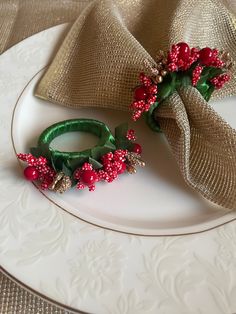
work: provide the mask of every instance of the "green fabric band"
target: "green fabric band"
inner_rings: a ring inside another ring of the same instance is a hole
[[[109,145],[114,146],[115,140],[111,132],[107,126],[103,123],[99,121],[91,119],[70,119],[72,120],[67,120],[56,123],[45,129],[39,137],[38,142],[38,146],[45,144],[51,144],[52,140],[61,135],[70,132],[87,132],[96,135],[99,139],[98,143],[95,147],[101,147]],[[91,148],[80,152],[63,152],[53,149],[50,146],[50,151],[53,152],[54,158],[61,158],[65,160],[71,159],[70,160],[88,157],[90,157],[91,153]]]

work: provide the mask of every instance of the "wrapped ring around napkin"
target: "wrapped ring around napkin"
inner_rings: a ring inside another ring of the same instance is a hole
[[[155,54],[159,49],[168,50],[171,44],[180,41],[187,41],[189,45],[202,47],[207,46],[227,50],[236,61],[236,36],[235,19],[226,8],[220,0],[209,1],[185,0],[172,1],[152,0],[97,0],[90,4],[77,19],[49,68],[37,87],[35,96],[63,105],[75,108],[86,106],[106,107],[116,109],[128,110],[133,94],[132,90],[137,84],[138,74],[143,70],[144,60],[154,61]],[[189,87],[169,97],[158,109],[156,115],[162,130],[166,135],[182,173],[187,183],[208,199],[219,205],[232,209],[236,209],[236,164],[235,156],[236,144],[236,133],[214,111],[194,88]],[[213,95],[215,97],[234,95],[236,91],[236,79],[234,71],[231,81]]]

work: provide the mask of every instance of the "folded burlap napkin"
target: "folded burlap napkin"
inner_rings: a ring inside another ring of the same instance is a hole
[[[76,108],[88,106],[128,110],[133,96],[133,89],[137,84],[137,78],[139,73],[144,70],[145,59],[154,62],[155,53],[160,49],[168,50],[171,44],[183,41],[188,42],[189,46],[212,47],[227,50],[236,61],[236,33],[235,18],[223,4],[220,0],[175,0],[98,0],[89,4],[75,22],[50,66],[37,86],[35,96],[66,106]],[[236,133],[208,104],[194,87],[187,87],[176,92],[160,105],[156,111],[155,116],[162,130],[166,135],[184,178],[188,184],[212,202],[230,209],[236,209]],[[223,89],[213,93],[213,97],[222,97],[236,94],[236,79],[234,71],[231,80]]]

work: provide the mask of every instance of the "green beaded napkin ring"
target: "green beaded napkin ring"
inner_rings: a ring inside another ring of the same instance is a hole
[[[136,172],[135,166],[143,166],[145,165],[141,157],[142,147],[138,144],[133,142],[135,138],[134,130],[128,129],[128,124],[123,124],[115,128],[115,135],[114,137],[108,127],[100,121],[89,119],[72,119],[59,122],[52,125],[45,129],[39,137],[37,147],[30,148],[30,153],[26,154],[17,154],[17,158],[29,164],[24,170],[24,175],[27,180],[40,182],[39,187],[43,190],[52,190],[56,192],[62,193],[74,186],[78,189],[83,189],[87,186],[90,191],[94,191],[96,182],[101,181],[112,182],[121,174],[125,172],[132,173]],[[75,131],[86,132],[96,135],[99,139],[98,144],[93,148],[77,152],[61,152],[50,147],[50,143],[57,137],[62,134]]]

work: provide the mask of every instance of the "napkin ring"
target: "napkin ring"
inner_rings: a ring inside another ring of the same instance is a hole
[[[103,123],[99,121],[91,119],[73,119],[59,122],[46,128],[39,137],[37,147],[31,148],[29,154],[17,154],[17,158],[29,164],[24,170],[24,175],[27,180],[40,182],[40,188],[44,190],[48,189],[57,192],[62,193],[74,186],[80,190],[88,187],[90,191],[94,191],[96,182],[101,181],[112,182],[121,174],[125,172],[132,173],[136,172],[135,166],[144,166],[145,164],[141,158],[142,147],[138,143],[134,143],[135,139],[135,135],[134,130],[128,130],[128,125],[125,123],[115,128],[115,135],[114,137],[108,127]],[[99,140],[97,145],[93,148],[77,152],[64,152],[53,149],[50,145],[53,139],[65,133],[75,131],[87,132],[98,136]]]
[[[181,87],[190,86],[196,87],[207,102],[209,100],[214,90],[222,88],[231,78],[230,73],[234,63],[229,53],[206,47],[202,49],[198,47],[190,48],[188,44],[183,42],[173,45],[170,51],[166,52],[160,50],[157,56],[154,64],[147,60],[145,62],[146,67],[151,75],[140,73],[140,85],[135,88],[134,100],[130,106],[133,112],[131,118],[135,121],[139,119],[144,112],[147,122],[152,129],[156,131],[161,131],[153,117],[153,113],[160,103]]]

